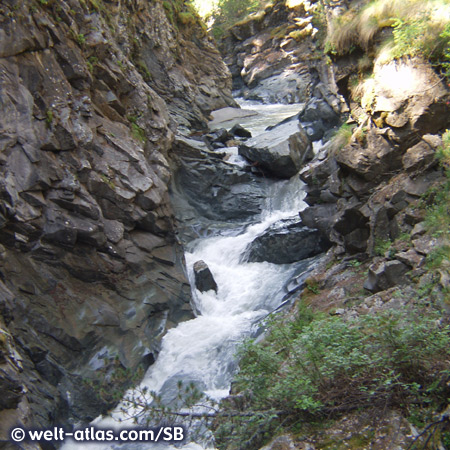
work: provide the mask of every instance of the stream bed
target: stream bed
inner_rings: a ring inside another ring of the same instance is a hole
[[[260,331],[262,320],[293,297],[288,287],[293,284],[299,286],[314,262],[314,258],[289,264],[274,264],[267,262],[247,262],[245,256],[249,245],[272,225],[284,219],[298,218],[298,212],[305,208],[303,184],[297,175],[288,180],[265,180],[265,197],[261,202],[261,212],[258,220],[250,223],[244,221],[237,227],[234,221],[227,230],[222,224],[204,236],[200,236],[186,244],[185,256],[188,276],[192,287],[193,305],[196,317],[168,331],[163,340],[161,350],[156,361],[148,370],[140,386],[128,392],[128,396],[139,396],[141,400],[151,401],[151,396],[142,392],[156,392],[167,404],[175,401],[181,382],[185,385],[191,383],[216,402],[229,394],[232,378],[237,369],[236,352],[239,345],[246,337],[253,336]],[[302,105],[265,105],[241,101],[241,106],[255,112],[247,117],[242,118],[241,123],[255,135],[262,132],[267,126],[275,124],[299,111]],[[168,448],[168,445],[151,443],[78,444],[67,441],[63,446],[63,450],[84,449],[125,449],[136,450]],[[195,288],[193,265],[200,259],[207,264],[218,286],[217,292],[211,290],[202,293]],[[122,404],[110,416],[96,419],[91,425],[103,428],[118,428],[133,424],[121,410]],[[194,442],[185,441],[182,448],[189,450],[214,447],[212,438],[206,431],[202,438]],[[247,164],[237,156],[229,162],[241,168]]]

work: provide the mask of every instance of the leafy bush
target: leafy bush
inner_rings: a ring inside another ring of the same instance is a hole
[[[429,310],[392,311],[369,315],[346,321],[340,317],[326,317],[314,314],[302,305],[294,322],[277,321],[271,325],[269,334],[262,345],[248,341],[241,350],[240,370],[236,380],[236,388],[246,400],[243,410],[253,412],[252,421],[228,410],[230,419],[218,424],[217,437],[219,446],[226,444],[220,440],[225,428],[229,436],[225,439],[229,445],[230,439],[245,443],[241,448],[255,448],[263,443],[264,436],[274,433],[277,427],[291,425],[300,420],[314,420],[324,416],[333,417],[360,408],[384,408],[388,405],[406,409],[411,405],[429,402],[439,403],[446,400],[449,388],[446,383],[450,373],[446,360],[450,355],[450,327],[438,325],[438,314]]]

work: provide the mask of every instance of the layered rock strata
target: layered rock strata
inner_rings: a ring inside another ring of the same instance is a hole
[[[192,317],[189,285],[184,272],[183,256],[175,234],[168,192],[171,150],[176,122],[185,127],[202,126],[211,110],[232,104],[228,71],[196,18],[176,2],[118,1],[7,1],[2,2],[0,29],[0,173],[0,343],[0,439],[5,439],[10,426],[21,423],[29,428],[90,420],[114,404],[138,367],[145,369],[156,357],[162,335],[173,324]]]

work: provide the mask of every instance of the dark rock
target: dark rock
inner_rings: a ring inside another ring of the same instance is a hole
[[[402,160],[403,166],[408,172],[414,172],[427,170],[438,163],[435,152],[435,150],[426,142],[423,140],[417,144],[409,149],[407,151],[404,155]]]
[[[239,154],[251,161],[255,163],[264,170],[280,178],[289,178],[296,174],[301,168],[304,163],[313,158],[312,146],[306,134],[301,125],[295,122],[288,122],[247,141],[239,146]]]
[[[235,136],[245,138],[251,138],[252,136],[251,132],[245,129],[245,128],[238,124],[236,124],[230,129],[230,133],[234,135]]]
[[[337,206],[334,204],[327,204],[325,205],[315,205],[308,208],[300,212],[300,216],[304,225],[310,228],[315,228],[329,235],[332,226],[335,221],[335,216],[337,212]]]
[[[16,408],[21,399],[24,394],[22,384],[18,378],[17,378],[6,369],[1,368],[0,371],[0,389],[2,393],[0,400],[0,411],[7,409],[12,409]]]
[[[318,121],[310,122],[303,122],[302,125],[305,130],[306,133],[311,141],[312,142],[318,141],[322,139],[326,130],[326,128],[322,120],[316,120]]]
[[[245,259],[250,262],[261,262],[265,261],[277,264],[287,264],[299,261],[316,255],[325,251],[330,247],[330,243],[319,230],[309,228],[297,220],[282,220],[269,227],[262,235],[258,237],[251,243],[246,251]]]
[[[344,243],[346,250],[350,253],[357,253],[366,251],[367,247],[367,241],[369,237],[369,229],[365,228],[358,228],[344,235]]]
[[[260,213],[264,196],[264,181],[260,176],[256,176],[236,166],[220,161],[202,145],[185,139],[177,140],[174,150],[179,160],[178,169],[174,174],[172,190],[180,200],[177,208],[179,214],[188,214],[186,205],[196,211],[196,215],[212,220],[246,220],[257,217]]]
[[[340,151],[336,153],[336,159],[339,165],[347,170],[356,174],[368,181],[372,181],[387,175],[401,167],[401,152],[393,146],[382,136],[373,130],[370,130],[367,134],[365,146],[355,142],[346,146]]]
[[[201,260],[194,263],[193,267],[195,278],[195,284],[197,289],[201,292],[206,292],[213,289],[217,294],[218,287],[210,270],[206,263]]]
[[[364,285],[364,288],[372,292],[377,292],[385,290],[391,287],[403,284],[407,282],[405,275],[410,269],[407,265],[397,260],[391,261],[382,261],[372,264],[369,268],[368,278]]]
[[[338,115],[336,113],[325,100],[316,98],[311,98],[306,105],[304,110],[300,114],[298,119],[302,122],[307,122],[318,123],[316,127],[320,125],[327,129],[331,128],[339,123],[340,120]]]

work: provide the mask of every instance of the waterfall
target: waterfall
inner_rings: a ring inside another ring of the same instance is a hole
[[[208,396],[217,401],[229,394],[230,383],[236,368],[235,355],[238,345],[257,330],[262,319],[280,306],[287,296],[287,286],[291,280],[306,272],[311,261],[306,261],[289,264],[273,264],[266,262],[244,262],[243,256],[249,244],[277,221],[298,216],[298,212],[305,208],[303,185],[297,176],[289,180],[271,181],[260,222],[246,226],[241,232],[221,230],[219,235],[200,238],[190,243],[185,253],[188,275],[191,282],[196,318],[179,324],[176,328],[169,330],[163,340],[161,350],[156,362],[148,370],[139,389],[147,388],[162,395],[166,400],[176,396],[178,381],[192,382]],[[287,113],[285,105],[270,106],[257,105],[258,112],[264,109],[270,113],[247,119],[245,126],[253,131],[263,131],[265,127],[283,119],[279,110],[284,110],[285,116],[294,115],[302,105],[289,105]],[[212,290],[202,293],[195,289],[193,266],[197,260],[204,260],[212,272],[218,287],[217,293]],[[108,449],[122,448],[139,450],[161,448],[164,444],[143,443],[107,444],[78,444],[66,442],[62,449]],[[120,428],[119,420],[124,418],[119,406],[108,418],[98,418],[92,424],[101,427]],[[182,448],[189,450],[204,448],[205,444],[187,443]],[[235,164],[243,163],[236,155]]]

